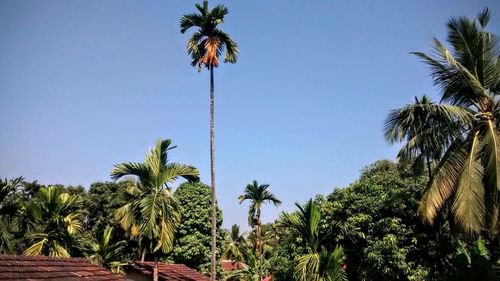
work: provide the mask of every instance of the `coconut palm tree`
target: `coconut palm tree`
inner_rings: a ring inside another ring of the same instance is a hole
[[[156,146],[147,154],[144,163],[129,162],[116,165],[111,174],[112,180],[126,179],[128,186],[127,191],[133,200],[115,211],[115,219],[120,222],[123,229],[133,237],[138,237],[142,250],[142,260],[144,260],[147,250],[152,255],[160,249],[164,254],[172,250],[175,231],[180,219],[179,207],[176,200],[172,194],[171,187],[167,185],[172,183],[180,177],[192,182],[199,181],[199,170],[193,166],[177,163],[170,163],[167,156],[168,152],[176,147],[171,145],[171,139],[157,140]]]
[[[296,261],[295,275],[298,280],[303,281],[335,281],[346,280],[346,276],[342,267],[343,249],[341,246],[336,246],[334,250],[330,251],[321,244],[321,240],[319,236],[319,232],[321,216],[320,209],[318,205],[310,199],[303,208],[299,203],[295,204],[298,209],[296,213],[282,213],[279,220],[279,225],[292,231],[302,238],[307,249],[308,253],[297,258]]]
[[[247,185],[245,189],[243,194],[238,197],[240,204],[247,200],[251,201],[249,208],[248,217],[248,221],[249,225],[255,228],[256,237],[256,241],[255,245],[256,255],[259,256],[262,252],[261,229],[261,209],[263,204],[268,203],[272,203],[276,206],[280,206],[281,202],[275,195],[268,190],[269,186],[268,184],[259,185],[255,179],[252,183]]]
[[[216,208],[215,177],[215,155],[214,132],[214,68],[218,67],[220,54],[225,50],[224,62],[236,63],[238,52],[238,46],[227,33],[218,28],[219,24],[223,23],[225,17],[228,13],[228,8],[222,5],[217,5],[210,10],[208,6],[208,1],[204,1],[203,4],[194,4],[199,13],[193,13],[182,16],[180,23],[181,34],[192,28],[196,28],[196,30],[189,39],[187,45],[187,52],[191,56],[192,60],[191,64],[198,67],[199,72],[204,67],[208,69],[210,73],[210,156],[211,178],[211,221],[212,225],[211,238],[211,278],[215,281],[216,267],[216,220],[217,212]]]
[[[399,109],[392,110],[388,115],[385,122],[384,133],[386,140],[392,144],[399,142],[406,142],[400,150],[397,157],[400,163],[407,164],[411,164],[412,169],[415,176],[420,176],[426,168],[430,180],[432,176],[432,167],[434,162],[440,160],[445,150],[450,144],[454,140],[462,137],[461,132],[461,128],[462,124],[466,124],[471,120],[472,115],[468,109],[458,106],[443,104],[436,104],[428,97],[424,95],[421,98],[415,97],[415,103],[406,105]]]
[[[46,255],[56,257],[70,257],[72,250],[78,247],[79,243],[77,236],[83,230],[82,221],[83,217],[80,209],[81,197],[64,192],[60,187],[50,186],[49,187],[40,189],[35,198],[28,202],[24,211],[27,219],[31,226],[31,230],[28,236],[30,240],[30,246],[24,252],[25,255]]]
[[[500,109],[498,97],[500,90],[500,67],[498,39],[496,35],[485,31],[491,15],[486,8],[473,20],[463,17],[450,19],[447,26],[449,49],[437,39],[434,39],[434,52],[432,56],[421,52],[413,53],[430,67],[434,82],[441,90],[441,100],[451,105],[460,107],[471,112],[472,118],[466,122],[462,122],[459,133],[464,137],[456,138],[451,142],[434,172],[426,192],[421,200],[420,211],[426,221],[433,222],[438,212],[447,202],[451,202],[451,208],[456,224],[469,234],[476,234],[484,230],[488,230],[495,234],[499,232],[498,217],[500,181],[499,127],[500,119]]]
[[[122,266],[127,264],[120,260],[122,253],[121,253],[126,244],[127,243],[123,240],[113,243],[111,241],[113,227],[106,226],[99,241],[93,241],[90,246],[90,250],[88,259],[94,264],[110,269],[114,272],[119,273],[123,273]]]
[[[244,262],[246,258],[245,258],[248,246],[247,242],[244,235],[240,233],[240,229],[238,225],[233,224],[230,231],[227,235],[226,239],[226,243],[225,249],[223,254],[223,258],[228,260]]]

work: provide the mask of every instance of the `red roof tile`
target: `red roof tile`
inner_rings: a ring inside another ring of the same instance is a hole
[[[228,272],[236,270],[239,270],[247,268],[247,267],[248,266],[241,262],[230,260],[222,260],[221,262],[222,268],[224,272]]]
[[[4,255],[3,255],[0,255],[0,281],[27,280],[44,280],[48,281],[55,280],[80,281],[87,280],[127,280],[127,279],[104,268],[92,264],[85,259],[81,258],[60,258],[41,256]]]
[[[209,277],[183,264],[169,264],[158,262],[158,272],[159,280],[166,281],[175,281],[179,280],[186,281],[210,281]],[[129,265],[133,268],[140,271],[146,275],[152,275],[154,267],[154,262],[134,262]]]

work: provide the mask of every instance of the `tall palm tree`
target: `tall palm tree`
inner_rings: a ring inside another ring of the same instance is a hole
[[[415,97],[415,103],[406,105],[399,109],[392,110],[388,115],[385,122],[384,133],[386,140],[392,144],[399,142],[406,142],[400,150],[397,157],[400,162],[406,164],[411,164],[414,175],[420,176],[426,168],[430,180],[432,176],[432,164],[436,161],[440,160],[445,150],[454,139],[461,138],[461,132],[460,128],[461,124],[468,123],[472,116],[469,110],[458,106],[443,104],[436,104],[428,97],[424,95],[421,98]]]
[[[256,255],[259,256],[262,252],[261,229],[261,209],[263,204],[268,203],[272,203],[276,206],[280,206],[281,202],[275,195],[268,190],[269,186],[268,184],[259,185],[255,179],[252,183],[247,185],[245,189],[243,194],[239,196],[239,202],[240,204],[247,200],[251,201],[248,214],[248,221],[249,225],[255,228],[256,237],[256,241],[255,245]]]
[[[121,253],[126,244],[124,240],[114,243],[111,242],[113,227],[106,226],[102,235],[98,241],[93,241],[91,245],[88,259],[94,264],[110,269],[114,272],[119,273],[123,273],[122,266],[127,264],[120,260],[122,253]]]
[[[296,278],[301,281],[335,281],[346,280],[346,276],[342,267],[343,249],[341,246],[336,246],[333,252],[321,245],[321,240],[319,236],[319,232],[321,216],[320,209],[318,205],[310,199],[303,208],[299,203],[295,204],[298,209],[296,213],[282,213],[279,222],[280,226],[289,229],[294,232],[302,238],[307,249],[308,253],[297,258],[295,272]]]
[[[474,21],[464,17],[450,19],[447,26],[448,30],[447,42],[450,44],[451,50],[438,40],[434,39],[434,55],[417,52],[413,53],[430,67],[434,83],[441,88],[442,101],[471,112],[471,119],[461,123],[459,134],[464,135],[452,141],[435,170],[426,192],[421,200],[420,209],[424,219],[432,223],[445,203],[451,201],[451,208],[456,224],[468,233],[478,233],[485,229],[497,234],[499,230],[498,220],[500,181],[499,127],[500,119],[500,110],[498,96],[500,92],[500,52],[496,35],[486,31],[490,16],[488,9],[484,9]]]
[[[127,179],[129,184],[127,191],[133,199],[128,203],[116,210],[115,217],[125,231],[129,232],[132,237],[138,237],[142,250],[142,260],[144,260],[147,251],[152,254],[160,250],[164,253],[171,251],[176,228],[180,220],[180,215],[177,202],[172,194],[170,184],[180,177],[192,182],[199,180],[199,170],[193,166],[177,163],[169,163],[167,155],[169,150],[174,149],[170,139],[157,140],[156,146],[147,154],[144,163],[129,162],[116,165],[111,174],[112,180]]]
[[[27,236],[30,238],[30,246],[24,252],[25,255],[46,255],[56,257],[71,257],[71,252],[78,244],[78,240],[77,235],[83,230],[82,221],[83,217],[80,209],[81,197],[64,192],[60,187],[50,186],[40,190],[34,199],[28,202],[25,208],[26,217],[32,227],[31,233]]]
[[[238,45],[233,41],[229,35],[218,28],[219,24],[223,23],[224,18],[228,13],[228,8],[222,5],[217,5],[210,10],[208,6],[208,1],[204,1],[203,4],[194,4],[199,13],[193,13],[182,16],[180,23],[181,34],[192,28],[196,28],[196,30],[189,39],[187,45],[187,52],[192,57],[192,66],[198,66],[198,70],[201,71],[202,67],[206,67],[210,72],[210,156],[211,178],[211,221],[212,225],[211,236],[211,278],[215,281],[216,267],[216,215],[215,170],[214,117],[214,68],[218,67],[219,63],[219,57],[225,49],[225,53],[224,62],[236,63],[238,52]]]
[[[239,225],[233,224],[230,231],[227,235],[226,240],[226,246],[223,255],[224,258],[229,260],[236,261],[244,262],[248,246],[244,234],[241,235]]]

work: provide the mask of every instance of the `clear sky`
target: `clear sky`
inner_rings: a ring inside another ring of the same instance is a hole
[[[449,17],[465,15],[472,16],[487,6],[492,10],[491,31],[500,33],[500,0],[400,1],[256,1],[223,1],[231,11],[222,27],[240,44],[240,59],[236,65],[225,64],[216,70],[216,170],[219,203],[224,213],[224,227],[235,223],[246,225],[247,204],[238,205],[237,198],[245,186],[254,179],[271,185],[271,189],[284,203],[281,208],[264,207],[263,222],[274,220],[281,210],[292,210],[294,201],[302,202],[318,194],[328,194],[335,187],[343,187],[357,179],[360,169],[378,159],[394,159],[398,147],[391,147],[383,141],[382,128],[386,112],[412,101],[414,95],[436,95],[426,68],[407,52],[428,51],[433,36],[444,39],[446,22]],[[20,176],[46,184],[55,183],[89,186],[93,181],[106,181],[114,164],[129,161],[143,161],[144,153],[160,138],[171,138],[178,148],[170,154],[170,160],[199,166],[203,182],[209,183],[209,72],[197,73],[185,51],[185,43],[189,35],[179,33],[179,20],[182,14],[194,12],[194,1],[179,0],[163,1],[92,0],[68,1],[34,1],[2,0],[0,6],[0,178]]]

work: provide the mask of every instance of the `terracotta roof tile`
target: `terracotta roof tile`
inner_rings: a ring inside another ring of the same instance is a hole
[[[58,258],[42,256],[3,255],[0,255],[0,281],[28,280],[42,280],[46,281],[59,280],[75,281],[94,280],[127,280],[127,279],[104,268],[93,265],[85,259],[81,258]]]
[[[209,277],[197,271],[182,264],[169,264],[158,262],[158,270],[159,280],[166,281],[175,281],[179,280],[186,281],[208,281],[211,279]],[[135,262],[130,264],[131,267],[142,272],[143,274],[148,275],[152,275],[154,267],[154,262]]]

